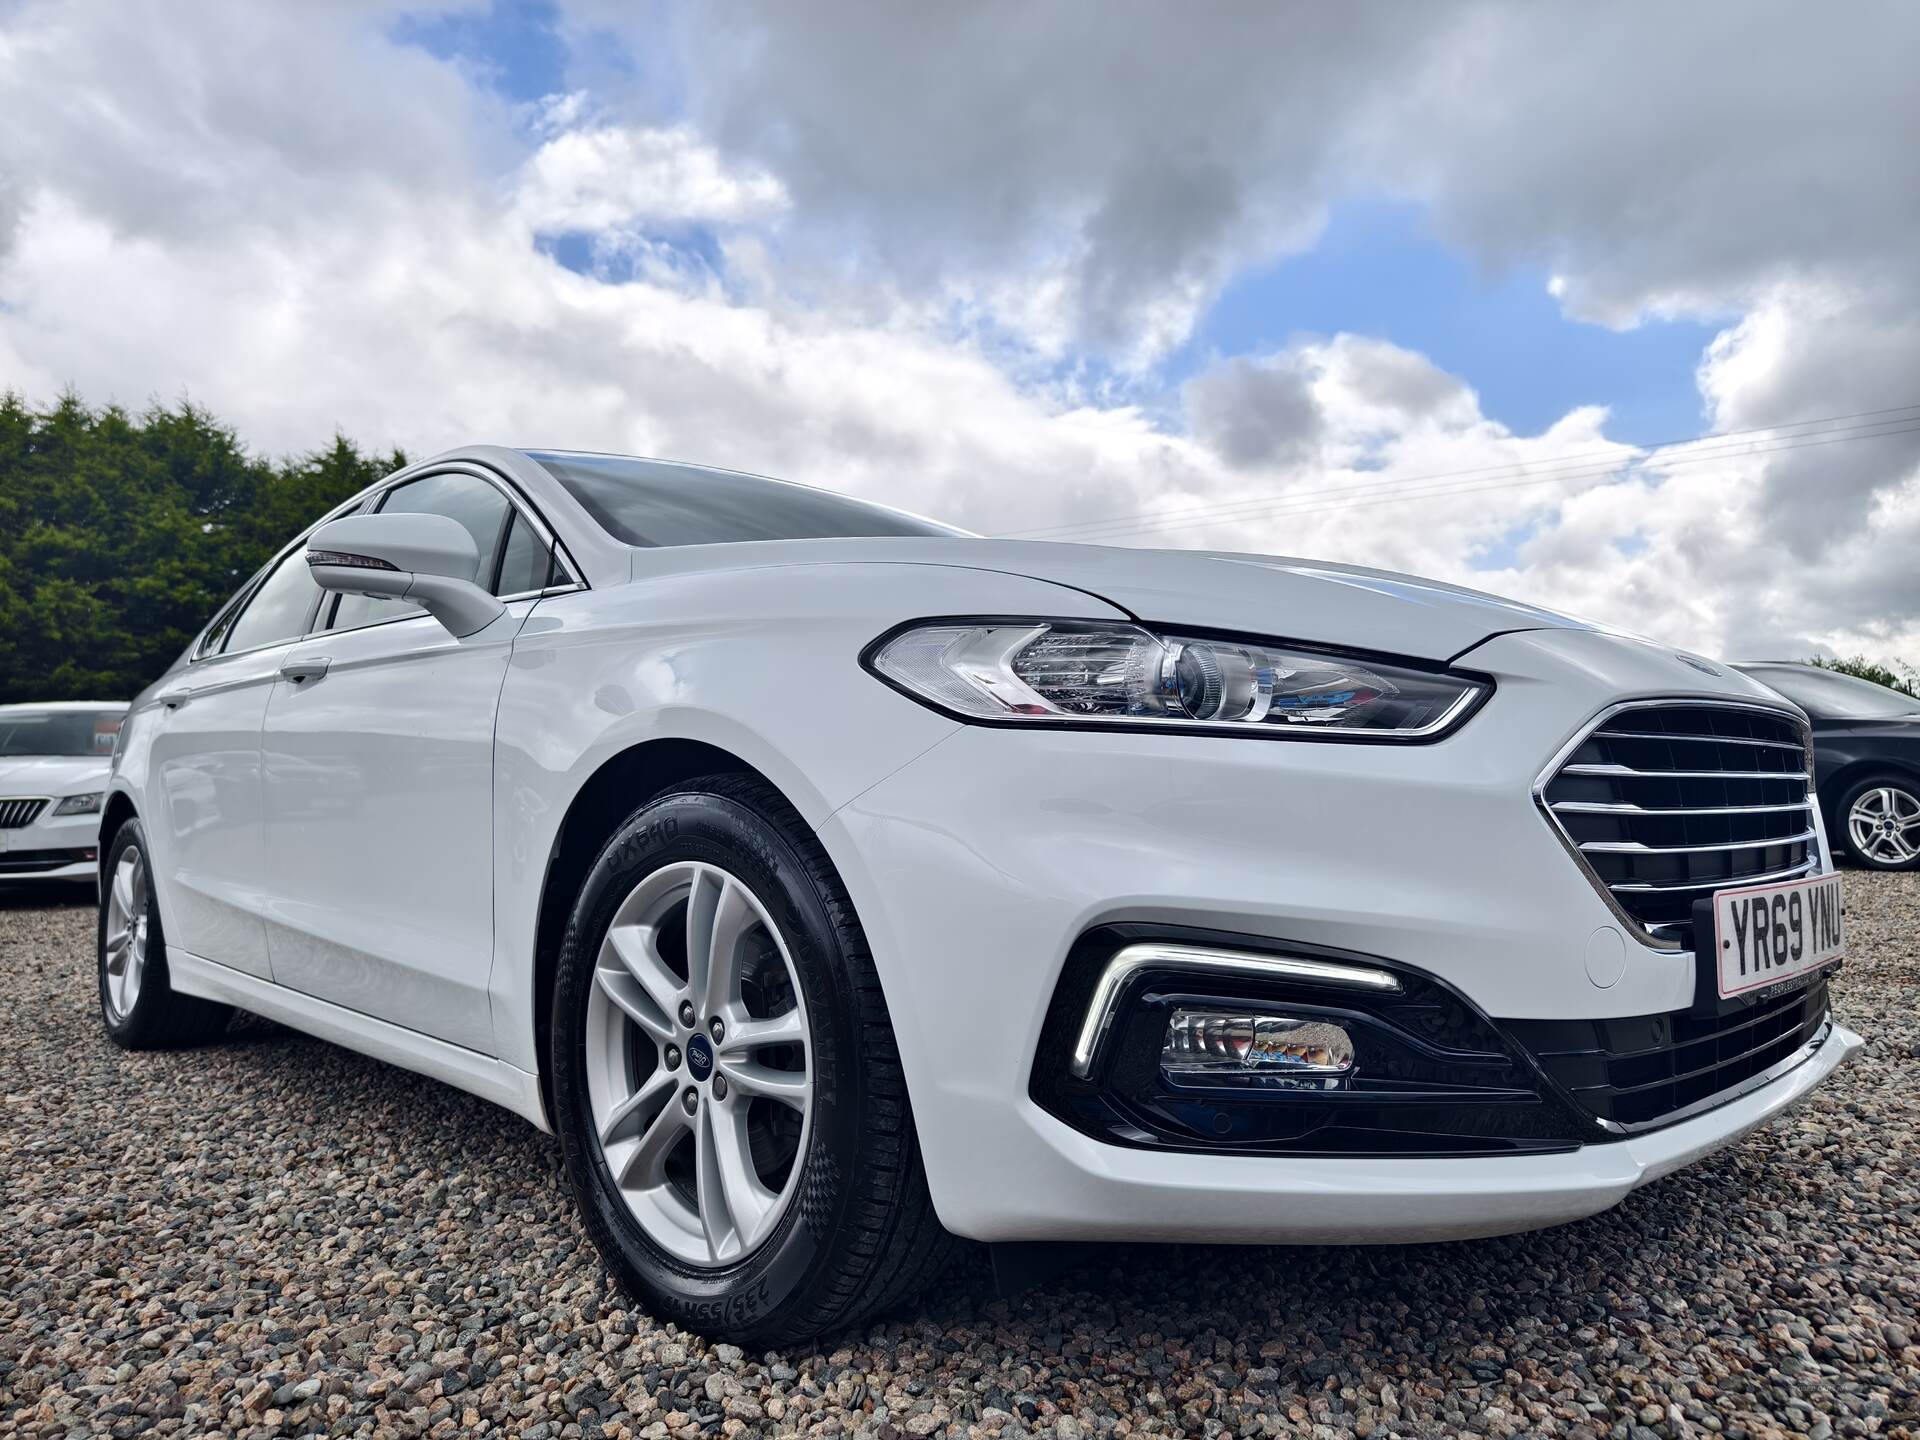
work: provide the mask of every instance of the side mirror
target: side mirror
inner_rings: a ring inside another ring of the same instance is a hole
[[[458,639],[477,633],[505,612],[499,600],[474,583],[480,556],[468,530],[450,517],[424,513],[349,515],[320,526],[307,540],[306,561],[315,582],[326,591],[408,600],[423,607]]]

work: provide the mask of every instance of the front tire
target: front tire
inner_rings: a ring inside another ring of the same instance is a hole
[[[129,1050],[168,1048],[205,1042],[224,1031],[232,1015],[231,1007],[175,992],[171,985],[161,921],[151,876],[150,852],[140,820],[128,819],[116,832],[106,852],[99,905],[97,941],[97,981],[103,1026],[113,1043]]]
[[[1920,868],[1920,784],[1895,774],[1872,775],[1850,786],[1838,806],[1838,817],[1847,849],[1857,862],[1868,868],[1887,871],[1905,871]]]
[[[877,976],[848,896],[818,842],[777,790],[752,777],[718,776],[690,782],[637,810],[605,846],[584,881],[561,945],[551,1038],[556,1120],[573,1188],[591,1236],[616,1274],[656,1315],[701,1332],[759,1345],[792,1343],[862,1319],[927,1283],[951,1248],[929,1200],[895,1042]]]

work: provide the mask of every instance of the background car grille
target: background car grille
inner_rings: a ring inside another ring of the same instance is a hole
[[[1805,988],[1721,1016],[1679,1012],[1618,1019],[1566,1021],[1529,1020],[1502,1023],[1591,1114],[1634,1131],[1675,1119],[1675,1113],[1727,1094],[1791,1057],[1822,1032],[1828,1017],[1827,983],[1822,979]]]
[[[1722,887],[1790,879],[1818,869],[1810,734],[1799,719],[1774,710],[1679,702],[1630,706],[1607,715],[1572,752],[1540,792],[1541,803],[1595,878],[1655,944],[1691,949],[1693,902]]]
[[[31,824],[40,812],[49,802],[44,798],[0,798],[0,828],[7,829],[21,828]]]

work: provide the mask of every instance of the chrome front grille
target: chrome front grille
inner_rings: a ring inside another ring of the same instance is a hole
[[[13,829],[22,828],[32,823],[49,801],[43,797],[25,797],[21,798],[0,798],[0,829]]]
[[[1719,888],[1789,879],[1818,870],[1820,859],[1811,776],[1811,738],[1802,720],[1778,710],[1725,703],[1676,701],[1629,703],[1607,712],[1562,757],[1536,789],[1540,804],[1594,881],[1647,940],[1664,948],[1692,948],[1692,904]]]

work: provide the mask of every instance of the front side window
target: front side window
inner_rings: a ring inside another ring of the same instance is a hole
[[[313,605],[321,593],[305,562],[304,546],[297,546],[282,559],[248,599],[229,628],[221,649],[228,654],[294,640],[305,633]]]
[[[668,546],[789,539],[897,536],[954,537],[968,532],[830,491],[753,476],[674,463],[571,452],[525,452],[549,471],[609,535],[629,545]]]
[[[110,756],[125,713],[121,710],[0,709],[0,758],[51,756],[65,757]]]
[[[492,485],[470,474],[449,473],[422,477],[389,490],[377,508],[378,513],[427,513],[443,515],[460,522],[473,537],[479,561],[474,579],[483,588],[490,588],[513,509],[503,494]],[[342,595],[336,601],[328,629],[349,629],[426,612],[412,603],[390,598]]]

